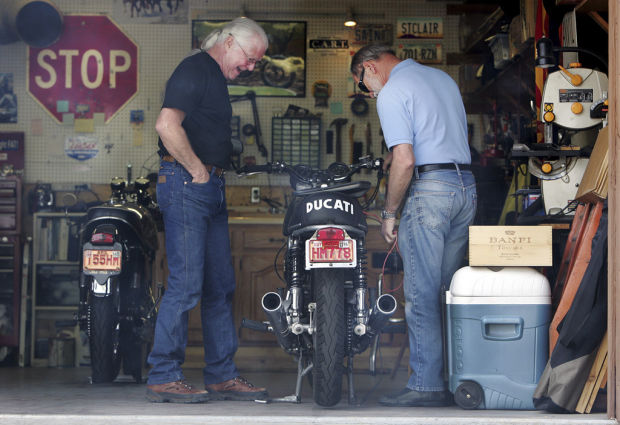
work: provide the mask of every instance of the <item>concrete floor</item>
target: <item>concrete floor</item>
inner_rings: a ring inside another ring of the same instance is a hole
[[[149,403],[145,398],[145,385],[137,385],[122,377],[113,384],[93,385],[89,383],[90,368],[31,368],[1,367],[0,372],[0,424],[27,424],[44,423],[48,425],[87,424],[91,425],[108,424],[250,424],[254,425],[271,424],[443,424],[447,425],[546,424],[617,424],[616,420],[608,420],[605,414],[577,415],[557,415],[536,411],[463,410],[457,406],[441,408],[387,408],[376,404],[380,394],[403,388],[406,373],[401,373],[392,381],[388,375],[371,376],[366,374],[355,374],[358,399],[362,400],[361,406],[350,406],[345,400],[333,409],[325,409],[314,406],[310,394],[310,388],[305,382],[302,403],[296,404],[218,401],[195,405]],[[294,393],[294,372],[249,372],[242,374],[255,384],[267,386],[272,397],[282,397]],[[186,369],[186,376],[189,382],[197,385],[201,383],[201,371],[197,369]]]

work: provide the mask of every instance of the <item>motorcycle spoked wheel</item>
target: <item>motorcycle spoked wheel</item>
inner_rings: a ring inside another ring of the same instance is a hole
[[[118,347],[119,335],[118,298],[112,294],[112,296],[100,297],[91,296],[89,302],[89,310],[90,334],[89,341],[91,361],[91,370],[92,374],[91,378],[93,383],[104,383],[111,382],[117,377],[120,370],[121,360],[121,355]]]
[[[345,330],[344,297],[344,270],[313,269],[312,278],[316,303],[315,320],[315,331],[313,337],[313,360],[312,379],[313,397],[316,404],[323,407],[330,407],[336,405],[342,398],[342,386]]]
[[[294,81],[296,76],[294,72],[287,74],[284,69],[276,65],[267,62],[263,68],[261,74],[264,83],[268,85],[273,87],[286,88],[290,87]]]

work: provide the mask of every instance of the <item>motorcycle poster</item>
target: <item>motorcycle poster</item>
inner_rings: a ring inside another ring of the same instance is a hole
[[[277,97],[305,97],[306,85],[306,22],[294,21],[260,21],[256,21],[265,31],[269,40],[269,46],[261,61],[257,63],[253,71],[242,72],[235,80],[228,82],[229,95],[233,96],[244,95],[249,89],[255,92],[256,96]],[[197,49],[206,36],[212,31],[224,26],[228,21],[210,20],[192,20],[192,48]]]

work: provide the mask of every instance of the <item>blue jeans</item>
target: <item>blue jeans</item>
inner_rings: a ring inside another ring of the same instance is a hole
[[[238,373],[233,361],[238,344],[232,314],[232,302],[235,286],[235,278],[231,255],[225,194],[224,180],[212,172],[209,182],[200,184],[192,183],[192,177],[180,164],[161,161],[157,187],[157,199],[163,215],[165,230],[165,241],[169,273],[166,291],[160,305],[155,329],[154,342],[148,361],[152,366],[148,378],[148,384],[160,384],[184,379],[181,367],[185,359],[188,331],[188,313],[200,300],[204,350],[204,384],[218,383],[237,377]]]
[[[406,387],[418,391],[441,391],[445,389],[443,374],[442,321],[441,291],[448,288],[453,274],[462,264],[468,241],[468,226],[472,224],[476,213],[477,197],[474,175],[468,171],[438,170],[415,175],[401,217],[398,233],[398,243],[404,266],[404,277],[405,311],[408,328],[410,355],[409,363],[412,373]]]

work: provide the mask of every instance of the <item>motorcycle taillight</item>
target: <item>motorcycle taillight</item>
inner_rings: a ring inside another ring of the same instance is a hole
[[[113,234],[105,233],[94,233],[91,237],[91,243],[94,244],[112,244],[114,241],[114,236]]]
[[[338,228],[328,227],[318,230],[317,235],[317,239],[325,241],[330,240],[345,240],[345,234],[344,230]]]

